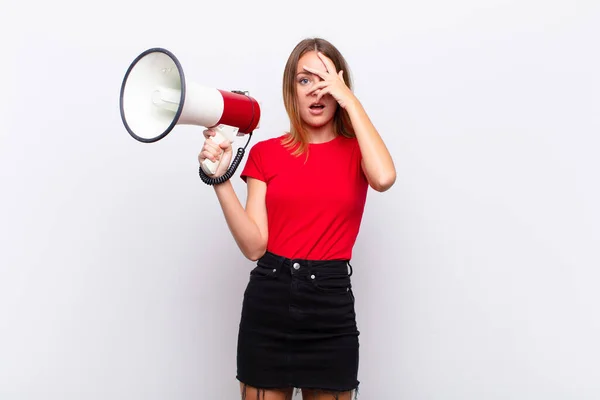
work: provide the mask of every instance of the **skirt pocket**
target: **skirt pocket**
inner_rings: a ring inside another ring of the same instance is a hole
[[[275,279],[278,274],[278,269],[261,263],[259,262],[255,268],[250,271],[250,280],[264,280]]]
[[[351,289],[351,279],[349,275],[344,273],[334,273],[312,272],[309,278],[314,288],[323,293],[332,294],[348,294]]]

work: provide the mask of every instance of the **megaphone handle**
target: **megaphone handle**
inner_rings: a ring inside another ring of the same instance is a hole
[[[238,148],[237,153],[233,158],[231,163],[228,169],[224,174],[220,176],[215,178],[207,175],[204,171],[202,165],[198,168],[200,177],[203,182],[208,185],[217,185],[222,183],[230,179],[233,175],[237,169],[241,162],[246,150],[252,136],[252,131],[248,135],[248,140],[244,147]]]
[[[202,162],[201,166],[204,172],[208,175],[214,175],[220,163],[220,159],[215,162],[208,159],[206,159]],[[227,138],[223,135],[218,127],[214,129],[215,135],[210,138],[214,143],[218,145],[224,142]],[[223,152],[221,149],[221,156]]]

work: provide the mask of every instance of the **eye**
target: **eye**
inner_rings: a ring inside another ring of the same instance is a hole
[[[307,78],[303,77],[298,80],[298,81],[301,85],[305,85],[309,83],[309,80]]]

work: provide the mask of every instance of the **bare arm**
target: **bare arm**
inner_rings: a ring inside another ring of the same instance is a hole
[[[213,186],[228,226],[238,246],[246,258],[254,261],[260,258],[266,251],[268,235],[268,225],[265,199],[266,195],[266,183],[255,178],[247,178],[247,184],[248,192],[246,204],[246,208],[243,207],[229,180]],[[228,169],[232,156],[231,143],[226,141],[218,145],[210,138],[216,133],[208,128],[204,133],[206,140],[202,150],[198,157],[200,164],[206,159],[213,161],[221,160],[214,176],[221,176]]]
[[[215,185],[214,189],[222,209],[229,228],[238,246],[246,258],[255,261],[265,253],[266,249],[268,236],[267,221],[267,215],[265,203],[266,184],[260,180],[248,178],[248,194],[245,210],[242,206],[232,186],[231,182],[228,181],[219,185]]]
[[[390,154],[382,139],[370,120],[362,105],[345,83],[343,76],[343,71],[336,71],[336,67],[330,59],[323,54],[317,53],[328,71],[325,72],[304,66],[304,69],[319,76],[323,80],[311,88],[311,92],[317,96],[317,101],[323,96],[328,94],[334,97],[341,107],[345,109],[348,113],[358,141],[362,156],[362,168],[371,187],[376,190],[382,192],[388,190],[394,183],[396,179],[396,170]]]
[[[355,131],[362,155],[362,168],[366,176],[370,186],[374,189],[381,192],[388,190],[395,183],[396,177],[396,170],[391,156],[386,146],[381,137],[371,122],[367,114],[359,101],[355,97],[354,101],[349,102],[346,108]]]

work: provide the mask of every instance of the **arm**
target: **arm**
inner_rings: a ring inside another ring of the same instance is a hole
[[[345,107],[349,115],[352,124],[354,128],[362,156],[362,160],[361,165],[370,186],[376,191],[383,192],[387,190],[395,183],[396,177],[396,173],[394,164],[390,154],[385,144],[377,131],[373,125],[364,109],[358,100],[354,97]]]
[[[246,258],[255,261],[265,253],[266,249],[268,236],[267,223],[267,215],[265,203],[266,184],[258,179],[248,178],[248,193],[246,205],[246,209],[243,208],[229,180],[219,185],[215,185],[214,189],[217,196],[227,223],[230,230],[238,246]]]
[[[268,223],[265,199],[266,195],[266,183],[260,180],[248,177],[247,182],[248,193],[245,210],[236,194],[229,179],[223,183],[213,186],[228,226],[238,246],[246,258],[256,262],[266,251],[268,235]],[[204,132],[206,140],[198,159],[201,164],[207,158],[212,161],[221,160],[215,173],[216,176],[221,176],[228,169],[232,156],[231,142],[225,141],[218,145],[210,138],[216,134],[213,130],[207,128]]]
[[[388,190],[394,183],[396,179],[396,173],[394,164],[390,154],[379,134],[371,122],[362,105],[345,83],[343,77],[343,71],[337,72],[334,64],[329,58],[319,52],[319,56],[328,72],[321,71],[304,66],[304,69],[321,77],[322,81],[313,86],[310,92],[317,95],[317,102],[323,96],[328,94],[334,97],[341,107],[347,111],[356,134],[362,157],[361,165],[370,186],[380,192]]]

